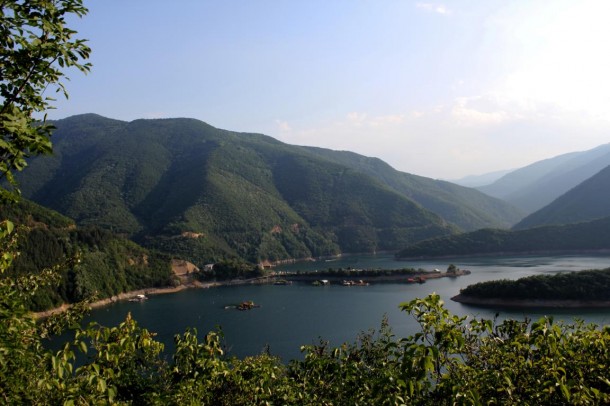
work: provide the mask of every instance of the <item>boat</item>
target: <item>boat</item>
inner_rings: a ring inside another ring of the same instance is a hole
[[[130,302],[139,302],[143,301],[148,300],[148,297],[143,294],[139,294],[129,299]]]
[[[355,281],[351,280],[344,280],[342,283],[343,286],[368,286],[369,284],[369,283],[362,280]]]
[[[241,311],[250,310],[254,308],[258,308],[262,306],[256,304],[252,301],[245,301],[241,303],[236,307],[236,308]]]

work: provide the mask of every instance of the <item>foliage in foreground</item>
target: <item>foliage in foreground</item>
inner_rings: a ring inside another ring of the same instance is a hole
[[[0,200],[13,200],[19,191],[14,180],[14,173],[23,170],[27,165],[27,158],[41,154],[49,154],[52,150],[50,138],[53,127],[46,123],[46,114],[41,122],[35,118],[35,113],[46,113],[54,99],[47,94],[53,90],[68,97],[61,79],[67,79],[65,69],[74,68],[86,73],[90,68],[90,64],[85,62],[91,51],[85,40],[75,38],[76,32],[66,25],[66,19],[85,16],[87,10],[80,0],[31,0],[25,1],[5,0],[0,3],[0,179],[6,179],[10,185],[0,185]]]
[[[56,272],[48,270],[36,276],[1,279],[0,287],[0,402],[7,404],[94,404],[103,403],[138,404],[194,404],[239,405],[265,404],[324,405],[476,404],[489,403],[518,404],[598,404],[610,402],[610,381],[606,378],[610,364],[610,328],[598,328],[592,325],[554,323],[551,318],[534,322],[509,320],[499,323],[488,320],[469,320],[450,314],[437,294],[402,304],[401,308],[418,321],[420,332],[405,338],[395,338],[384,321],[379,332],[363,333],[355,343],[331,349],[326,342],[303,347],[305,358],[286,365],[267,353],[243,359],[229,358],[224,355],[220,333],[211,332],[200,342],[194,330],[175,337],[176,349],[169,360],[163,354],[163,345],[154,339],[154,334],[140,327],[129,317],[118,326],[109,328],[93,324],[85,328],[78,327],[79,308],[37,324],[26,311],[24,302],[40,286],[54,282]],[[2,227],[2,272],[7,269],[15,255],[15,238],[9,224]],[[58,351],[45,350],[44,339],[69,327],[75,329],[75,336]]]

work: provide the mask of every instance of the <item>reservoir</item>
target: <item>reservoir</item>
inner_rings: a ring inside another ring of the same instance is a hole
[[[390,283],[377,283],[371,278],[369,286],[314,286],[307,283],[296,283],[284,286],[270,285],[248,285],[187,290],[172,294],[152,296],[148,300],[140,302],[121,302],[93,311],[86,321],[95,321],[102,325],[113,326],[123,321],[129,311],[141,327],[157,333],[157,339],[165,344],[168,350],[173,350],[173,337],[191,327],[197,329],[200,341],[207,332],[221,328],[225,338],[225,344],[229,354],[240,357],[259,354],[267,348],[284,361],[302,357],[300,346],[327,340],[334,346],[347,342],[354,342],[360,332],[379,328],[383,318],[387,318],[395,335],[400,338],[418,332],[418,327],[411,316],[399,310],[399,304],[435,292],[442,296],[447,308],[454,314],[490,318],[499,313],[499,318],[537,319],[545,315],[553,316],[557,320],[569,321],[578,318],[601,325],[610,324],[610,309],[582,309],[560,310],[539,309],[517,310],[473,307],[453,302],[449,299],[469,284],[496,279],[516,279],[531,275],[590,269],[610,268],[610,255],[590,256],[533,256],[456,258],[427,261],[395,261],[390,254],[348,256],[335,260],[286,265],[277,269],[311,271],[331,268],[380,269],[421,268],[428,270],[438,269],[444,272],[451,262],[462,269],[469,269],[472,274],[455,278],[430,279],[424,284]],[[250,299],[262,307],[246,311],[224,308]]]

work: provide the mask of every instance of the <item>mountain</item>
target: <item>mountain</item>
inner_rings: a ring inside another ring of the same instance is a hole
[[[73,218],[81,225],[95,225],[121,233],[149,247],[172,253],[199,265],[226,257],[238,257],[255,261],[326,256],[346,252],[373,252],[379,250],[396,250],[420,240],[485,226],[508,226],[521,217],[506,204],[474,190],[443,182],[400,173],[381,161],[348,153],[287,145],[267,136],[221,130],[194,119],[137,120],[125,122],[88,114],[55,121],[54,157],[36,157],[19,178],[24,196]]]
[[[450,182],[462,186],[475,188],[484,186],[489,185],[496,181],[505,175],[513,171],[513,169],[509,170],[504,170],[496,171],[479,175],[469,175],[459,179],[447,180]]]
[[[534,163],[525,167],[509,173],[490,185],[476,188],[491,196],[502,199],[512,204],[530,214],[540,209],[582,182],[594,175],[610,164],[610,144],[605,144],[591,150],[566,154]]]
[[[610,165],[595,175],[578,185],[543,208],[525,218],[514,227],[514,229],[522,229],[551,224],[567,224],[587,221],[610,216]]]
[[[370,176],[307,151],[258,134],[241,134],[218,129],[194,119],[138,120],[129,123],[93,115],[81,115],[55,122],[54,156],[34,158],[19,179],[24,196],[73,218],[81,225],[97,225],[128,236],[145,245],[173,253],[198,264],[226,257],[239,257],[254,261],[333,255],[342,252],[370,252],[378,250],[394,250],[415,241],[456,232],[458,228]]]
[[[451,257],[455,256],[525,254],[548,253],[560,253],[583,252],[595,250],[610,250],[610,216],[593,221],[563,225],[552,225],[514,231],[494,229],[483,229],[468,233],[432,239],[411,245],[396,254],[398,258]]]
[[[511,205],[498,199],[491,199],[486,195],[473,189],[456,185],[447,181],[437,180],[397,171],[382,160],[344,151],[335,151],[321,148],[305,147],[309,151],[372,177],[404,196],[416,202],[427,209],[437,214],[466,231],[489,227],[509,227],[523,217],[523,213]]]

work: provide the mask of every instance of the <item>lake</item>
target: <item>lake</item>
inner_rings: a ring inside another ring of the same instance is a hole
[[[103,325],[111,326],[123,321],[129,311],[141,326],[157,333],[157,338],[171,350],[173,346],[173,336],[189,327],[197,328],[200,338],[207,332],[221,326],[230,355],[241,357],[260,354],[268,344],[271,354],[280,356],[284,361],[302,357],[299,346],[318,342],[320,337],[334,345],[354,341],[359,332],[379,328],[384,315],[388,318],[390,325],[397,336],[411,335],[418,330],[412,317],[398,309],[400,303],[435,292],[443,298],[448,309],[455,314],[492,318],[498,311],[501,318],[537,318],[547,315],[569,321],[577,317],[599,325],[610,324],[610,310],[600,309],[550,310],[546,309],[516,310],[477,308],[453,302],[449,299],[469,284],[496,279],[516,279],[531,275],[610,267],[610,255],[590,256],[562,256],[480,257],[423,261],[395,261],[390,254],[348,256],[335,260],[286,265],[277,269],[292,271],[350,267],[354,268],[397,269],[405,267],[446,270],[449,264],[453,263],[462,269],[469,269],[473,273],[462,277],[433,279],[424,284],[376,283],[371,279],[371,286],[313,286],[309,284],[296,284],[286,286],[266,285],[251,285],[188,290],[172,294],[151,296],[149,300],[137,303],[121,302],[93,311],[87,321],[94,320]],[[225,309],[225,306],[239,303],[250,299],[262,307],[247,311]]]

